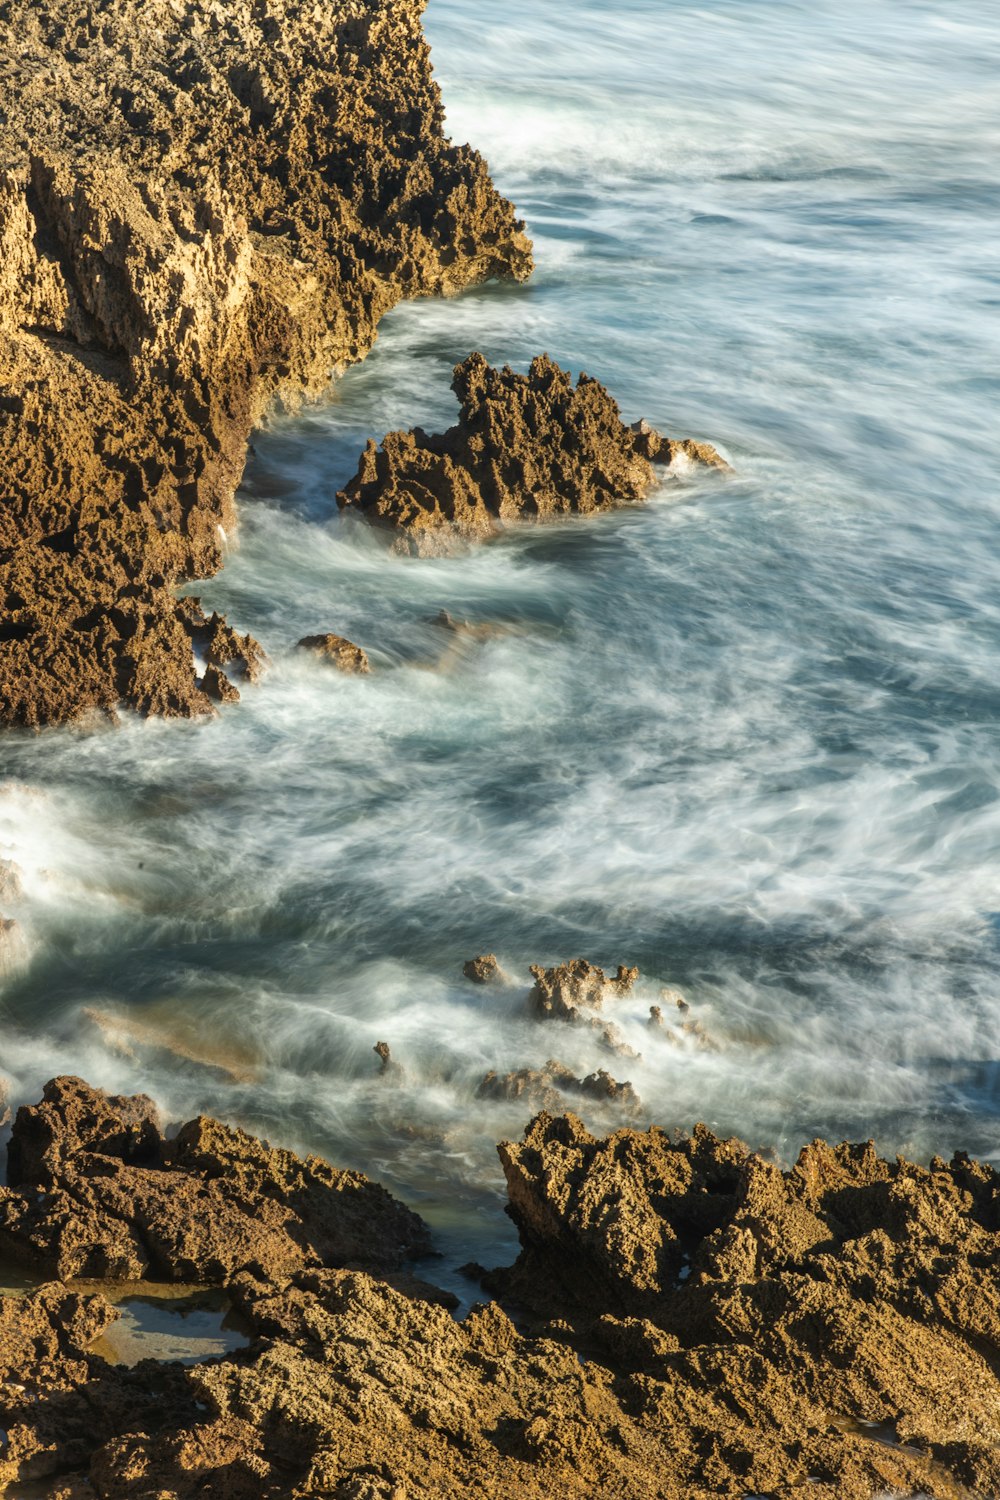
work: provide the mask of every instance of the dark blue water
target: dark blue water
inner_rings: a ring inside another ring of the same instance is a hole
[[[431,0],[427,23],[454,133],[481,146],[536,237],[535,281],[398,309],[372,355],[318,408],[260,434],[246,479],[240,536],[225,571],[199,593],[267,644],[274,662],[265,683],[216,721],[7,741],[0,849],[24,867],[23,923],[33,956],[5,980],[2,1066],[23,1098],[58,1069],[158,1095],[175,1116],[207,1109],[378,1175],[434,1219],[450,1257],[503,1253],[494,1140],[524,1127],[528,1110],[474,1098],[483,1072],[559,1059],[581,1072],[603,1065],[636,1084],[646,1121],[711,1124],[792,1153],[812,1134],[863,1137],[921,1156],[956,1146],[1000,1156],[1000,576],[997,465],[1000,18],[981,3],[906,0],[597,5],[514,0],[492,22],[466,0]],[[450,366],[473,348],[522,368],[540,350],[606,380],[627,414],[721,446],[736,473],[672,479],[649,505],[592,522],[517,533],[463,558],[398,559],[337,517],[334,498],[370,434],[451,421]],[[641,966],[641,984],[613,1015],[641,1059],[608,1058],[590,1032],[540,1030],[519,1013],[530,963],[577,955]],[[290,650],[300,635],[333,628],[366,646],[376,670],[366,679],[340,678]],[[665,985],[682,989],[711,1041],[651,1036],[644,1019]],[[517,982],[496,992],[463,981],[461,960],[490,948]],[[439,610],[505,627],[490,639],[450,642],[427,620]],[[372,1045],[387,1039],[403,1072],[379,1080]],[[619,1117],[588,1105],[595,1129]]]

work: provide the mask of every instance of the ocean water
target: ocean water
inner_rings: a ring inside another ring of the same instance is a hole
[[[865,1138],[921,1158],[958,1147],[1000,1160],[1000,557],[998,523],[1000,16],[981,0],[705,0],[689,3],[513,0],[492,19],[467,0],[430,0],[426,21],[453,135],[479,145],[536,239],[534,282],[401,307],[386,321],[374,354],[305,414],[276,417],[255,440],[227,568],[193,592],[263,640],[273,660],[265,681],[215,720],[7,737],[0,748],[0,853],[23,867],[23,896],[4,908],[22,924],[27,950],[1,979],[0,1068],[24,1101],[53,1073],[70,1070],[110,1089],[151,1091],[175,1120],[204,1110],[377,1176],[432,1220],[445,1279],[469,1256],[496,1264],[513,1248],[494,1142],[522,1131],[532,1107],[476,1098],[484,1072],[559,1062],[630,1079],[643,1102],[633,1113],[583,1100],[576,1108],[596,1131],[621,1123],[708,1124],[790,1158],[812,1136]],[[450,367],[474,348],[521,369],[539,351],[606,381],[628,417],[717,443],[735,472],[673,476],[648,504],[591,522],[512,532],[495,544],[447,561],[398,558],[337,512],[334,498],[369,435],[453,420]],[[523,1014],[531,965],[576,957],[641,968],[635,992],[608,1010],[636,1057],[608,1054],[594,1031],[534,1023]],[[334,629],[367,647],[373,674],[347,679],[292,650],[300,635]],[[494,950],[511,982],[480,989],[463,980],[462,960]],[[431,621],[440,609],[497,631],[453,640]],[[396,1068],[381,1077],[373,1045],[388,1041]],[[652,1004],[662,1005],[669,1036],[647,1026]],[[691,1011],[675,1012],[663,988],[683,991]]]

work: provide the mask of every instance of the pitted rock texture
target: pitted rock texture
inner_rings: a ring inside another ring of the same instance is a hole
[[[924,1168],[881,1160],[871,1146],[808,1146],[788,1173],[699,1126],[689,1139],[625,1130],[599,1141],[573,1117],[537,1116],[521,1144],[500,1147],[524,1251],[515,1267],[491,1279],[519,1298],[519,1328],[495,1302],[454,1320],[454,1299],[404,1273],[290,1264],[282,1254],[240,1266],[224,1250],[233,1222],[214,1211],[217,1196],[256,1218],[289,1204],[292,1179],[305,1188],[297,1209],[325,1194],[314,1167],[216,1125],[182,1147],[188,1171],[201,1173],[201,1197],[190,1200],[145,1099],[106,1099],[75,1080],[60,1080],[39,1108],[20,1113],[12,1171],[44,1185],[33,1192],[55,1246],[65,1222],[44,1205],[64,1192],[90,1205],[93,1185],[104,1177],[135,1193],[139,1179],[120,1172],[158,1172],[214,1238],[215,1265],[253,1338],[248,1347],[191,1369],[150,1361],[128,1370],[108,1365],[91,1346],[116,1313],[103,1297],[52,1284],[24,1298],[0,1298],[0,1389],[6,1437],[0,1444],[0,1490],[33,1479],[58,1500],[415,1500],[564,1500],[703,1500],[761,1495],[817,1500],[872,1500],[888,1492],[956,1500],[1000,1494],[1000,1175],[962,1156]]]
[[[227,1276],[228,1291],[252,1335],[250,1347],[190,1369],[148,1361],[130,1370],[109,1366],[90,1346],[116,1313],[102,1297],[55,1285],[0,1302],[0,1393],[7,1427],[0,1455],[0,1489],[32,1478],[61,1500],[307,1500],[461,1500],[471,1494],[491,1500],[703,1500],[761,1495],[818,1500],[872,1500],[887,1493],[984,1500],[1000,1492],[1000,1287],[1000,1176],[963,1156],[925,1168],[881,1160],[871,1146],[808,1146],[788,1173],[699,1126],[689,1139],[625,1130],[598,1141],[573,1118],[540,1115],[521,1144],[500,1147],[524,1249],[516,1267],[491,1279],[520,1297],[518,1328],[496,1302],[455,1321],[452,1299],[405,1273],[252,1265]],[[15,1169],[73,1183],[75,1133],[90,1170],[100,1177],[115,1161],[138,1163],[155,1145],[155,1126],[146,1100],[100,1100],[68,1082],[21,1126]],[[213,1178],[257,1212],[245,1144],[220,1150],[212,1137]]]
[[[174,595],[177,583],[218,569],[249,433],[274,396],[290,400],[322,390],[333,372],[368,352],[380,317],[403,297],[450,292],[492,276],[524,278],[531,270],[530,245],[477,153],[443,138],[442,107],[420,26],[421,0],[338,0],[317,6],[286,0],[49,0],[0,0],[0,329],[0,721],[33,725],[128,705],[143,712],[191,715],[231,697],[222,682],[232,655],[205,681],[196,676],[191,637],[208,622]]]
[[[543,354],[532,361],[528,375],[490,367],[482,354],[474,353],[454,369],[453,387],[461,406],[458,424],[443,434],[428,434],[422,429],[387,434],[379,448],[372,439],[361,458],[356,476],[338,496],[338,504],[393,532],[394,549],[430,555],[450,551],[457,541],[485,540],[511,521],[536,521],[597,512],[644,499],[658,481],[656,469],[683,453],[687,459],[725,469],[729,467],[710,445],[664,438],[643,422],[626,427],[614,399],[598,381],[582,374],[575,387],[569,374]]]
[[[535,983],[528,997],[529,1012],[539,1019],[556,1019],[574,1023],[581,1020],[581,1010],[600,1011],[607,998],[620,997],[628,994],[640,974],[637,968],[620,965],[614,978],[609,978],[601,968],[579,957],[549,969],[533,964],[530,970]]]
[[[271,1149],[246,1133],[200,1116],[168,1140],[161,1131],[155,1107],[149,1099],[108,1096],[71,1077],[48,1083],[41,1104],[18,1110],[8,1151],[8,1186],[0,1189],[0,1248],[63,1279],[82,1277],[124,1282],[145,1277],[221,1285],[245,1267],[267,1275],[285,1274],[304,1265],[396,1265],[430,1247],[426,1227],[417,1216],[358,1173],[337,1171],[315,1156],[301,1160],[289,1152]]]

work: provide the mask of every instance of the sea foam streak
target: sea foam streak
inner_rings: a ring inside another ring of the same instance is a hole
[[[516,0],[487,46],[468,47],[474,18],[462,0],[432,0],[428,23],[454,131],[479,143],[535,233],[540,267],[534,284],[397,309],[369,361],[346,376],[327,404],[260,434],[246,480],[240,536],[224,573],[197,592],[269,646],[271,674],[214,723],[126,723],[119,733],[8,740],[0,851],[22,864],[31,964],[6,979],[4,1064],[22,1098],[60,1069],[117,1089],[147,1088],[176,1116],[211,1110],[382,1177],[433,1218],[452,1257],[504,1258],[494,1140],[522,1129],[531,1106],[476,1098],[482,1074],[561,1060],[579,1076],[601,1066],[636,1086],[643,1120],[689,1125],[698,1117],[789,1153],[811,1134],[876,1136],[883,1150],[998,1152],[1000,565],[996,554],[993,123],[981,111],[1000,47],[979,6],[902,4],[689,6],[579,4],[570,29],[556,6]],[[453,420],[450,366],[472,348],[522,367],[539,350],[606,379],[628,416],[722,444],[738,470],[732,481],[682,475],[644,507],[588,523],[520,532],[470,555],[436,562],[395,558],[333,502],[369,435]],[[530,965],[576,955],[643,969],[635,993],[609,1010],[638,1059],[607,1054],[592,1030],[535,1024],[522,1013]],[[367,647],[373,675],[347,680],[292,649],[300,635],[330,628]],[[495,949],[514,982],[484,991],[462,979],[462,960]],[[500,627],[489,639],[451,638],[431,621],[438,610]],[[680,987],[712,1045],[678,1028],[661,988]],[[611,1106],[572,1101],[596,1128],[624,1118]],[[400,1070],[380,1077],[372,1046],[385,1039]],[[646,1024],[657,1003],[677,1033],[673,1045]]]

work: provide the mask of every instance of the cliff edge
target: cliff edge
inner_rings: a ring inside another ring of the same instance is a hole
[[[530,243],[475,150],[450,144],[420,22],[421,0],[342,0],[318,6],[283,0],[54,0],[0,0],[0,85],[5,101],[0,144],[0,722],[38,726],[126,705],[145,713],[191,715],[235,694],[227,672],[255,673],[260,648],[175,594],[177,584],[218,569],[250,431],[275,396],[291,400],[322,390],[333,372],[368,352],[380,317],[403,297],[448,293],[491,277],[527,278],[532,266]]]

